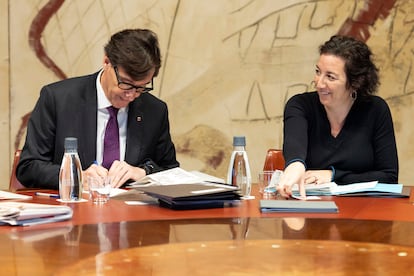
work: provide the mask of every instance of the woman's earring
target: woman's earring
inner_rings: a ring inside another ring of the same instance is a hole
[[[353,100],[356,100],[357,98],[357,92],[354,90],[350,95]]]

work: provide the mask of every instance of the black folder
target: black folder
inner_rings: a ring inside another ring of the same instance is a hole
[[[195,183],[193,184],[155,185],[157,186],[137,187],[136,189],[158,199],[160,206],[172,209],[179,210],[214,208],[219,208],[237,206],[240,202],[241,195],[238,188],[230,185],[209,183]]]

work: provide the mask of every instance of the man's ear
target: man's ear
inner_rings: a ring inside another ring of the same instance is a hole
[[[110,62],[109,58],[105,55],[103,59],[103,67],[105,67],[109,65],[110,63]]]

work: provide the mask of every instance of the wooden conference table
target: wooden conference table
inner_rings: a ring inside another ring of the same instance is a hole
[[[74,211],[73,218],[69,221],[26,227],[0,226],[0,275],[235,275],[388,275],[393,274],[408,275],[414,271],[414,207],[407,198],[335,197],[324,197],[323,200],[335,200],[340,213],[329,214],[261,214],[259,208],[259,196],[254,186],[255,199],[242,202],[241,206],[228,208],[184,211],[174,211],[154,205],[126,205],[123,201],[111,200],[106,205],[95,205],[90,202],[68,204]],[[29,202],[60,204],[54,199],[35,197]]]

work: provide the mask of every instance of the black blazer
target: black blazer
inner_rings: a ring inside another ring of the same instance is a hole
[[[64,151],[64,137],[77,137],[79,156],[84,170],[90,166],[96,158],[97,109],[96,80],[98,73],[90,75],[68,79],[47,85],[42,88],[39,97],[28,123],[26,140],[16,172],[17,177],[21,183],[27,187],[36,187],[58,189],[58,175]],[[127,130],[125,161],[131,165],[142,167],[144,163],[151,162],[156,171],[179,166],[176,157],[175,147],[171,139],[169,127],[168,110],[166,103],[146,92],[129,104]]]

